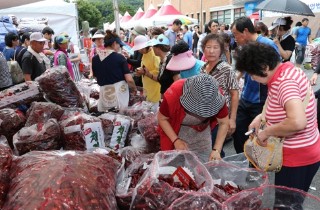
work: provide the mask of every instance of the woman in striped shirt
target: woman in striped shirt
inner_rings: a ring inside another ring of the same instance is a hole
[[[317,127],[317,119],[316,106],[314,94],[309,81],[306,75],[300,68],[296,68],[291,62],[281,63],[279,56],[273,48],[264,44],[258,43],[249,43],[237,52],[236,61],[236,69],[242,72],[246,72],[251,76],[253,80],[268,86],[268,92],[265,117],[267,121],[267,127],[263,130],[258,131],[261,120],[261,114],[256,117],[249,126],[249,129],[255,128],[260,145],[266,145],[268,137],[275,136],[284,137],[283,152],[283,165],[281,171],[275,174],[275,185],[279,185],[301,189],[307,192],[320,164],[320,148],[319,131]]]

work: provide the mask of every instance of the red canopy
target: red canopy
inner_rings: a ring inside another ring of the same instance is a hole
[[[119,22],[123,23],[127,22],[132,18],[130,14],[126,11],[122,18],[121,17],[121,21]]]
[[[150,4],[149,7],[145,13],[140,19],[144,19],[152,17],[157,11],[153,5],[154,4]]]
[[[177,10],[168,0],[166,0],[162,6],[154,16],[158,16],[173,15],[182,15],[182,13]]]
[[[132,18],[131,21],[139,20],[145,13],[141,8],[141,6],[136,13]]]

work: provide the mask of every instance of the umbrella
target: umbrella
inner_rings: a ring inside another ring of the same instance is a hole
[[[308,5],[305,4],[305,3],[298,0],[266,0],[257,5],[256,9],[269,11],[283,13],[300,15],[307,16],[315,16],[313,12],[311,10]]]

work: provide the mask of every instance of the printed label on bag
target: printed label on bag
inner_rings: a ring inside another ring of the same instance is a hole
[[[117,150],[124,147],[126,138],[128,133],[129,128],[131,123],[129,119],[119,117],[114,123],[114,128],[111,139],[110,146],[110,147],[115,149],[116,150]]]
[[[101,122],[94,122],[92,123],[88,123],[84,124],[83,131],[83,133],[85,137],[86,146],[87,150],[91,148],[98,147],[105,147],[104,137],[104,133],[103,131]]]

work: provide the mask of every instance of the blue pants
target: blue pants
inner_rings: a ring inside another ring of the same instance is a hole
[[[296,63],[298,64],[302,64],[305,56],[306,46],[300,45],[296,47],[296,52],[295,50],[296,54]]]
[[[243,151],[244,144],[245,142],[248,138],[249,137],[244,134],[248,131],[248,128],[250,124],[256,116],[262,112],[262,110],[264,103],[254,104],[244,101],[246,100],[240,99],[237,112],[236,125],[236,129],[233,135],[234,143],[234,147],[237,153],[242,153]]]

